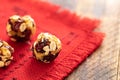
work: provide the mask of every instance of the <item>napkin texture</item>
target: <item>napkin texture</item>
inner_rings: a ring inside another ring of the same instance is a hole
[[[47,2],[45,2],[41,0],[37,1],[38,0],[0,0],[1,1],[0,6],[0,34],[0,39],[7,41],[15,50],[15,53],[13,53],[14,59],[11,64],[7,67],[3,68],[0,68],[0,80],[61,80],[68,76],[76,67],[80,64],[90,55],[99,47],[103,39],[103,34],[98,32],[93,32],[94,29],[99,25],[100,21],[95,19],[90,19],[86,17],[77,16],[75,13],[71,13],[70,11],[61,9],[60,7]],[[62,44],[62,49],[57,58],[52,62],[48,64],[37,61],[36,59],[32,57],[31,46],[36,39],[38,34],[42,33],[40,32],[48,32],[55,35],[61,40]],[[26,42],[11,42],[6,32],[6,24],[9,17],[16,14],[17,15],[25,16],[23,15],[31,15],[35,21],[37,26],[35,27],[37,28],[36,32],[32,37],[30,41]]]

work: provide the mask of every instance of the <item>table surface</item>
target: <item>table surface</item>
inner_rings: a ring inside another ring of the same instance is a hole
[[[79,15],[86,16],[94,18],[97,18],[102,20],[102,22],[99,28],[95,29],[98,31],[104,32],[106,35],[106,36],[102,44],[99,49],[98,49],[80,65],[79,66],[79,67],[72,72],[65,80],[120,80],[120,32],[120,0],[70,0],[50,0],[50,2],[60,5],[64,8],[70,9],[70,10],[75,12]]]

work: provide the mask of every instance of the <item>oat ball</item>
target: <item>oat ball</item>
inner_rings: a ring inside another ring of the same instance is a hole
[[[9,65],[10,64],[12,59],[13,59],[12,52],[13,54],[14,50],[7,42],[0,40],[0,67],[4,67]]]
[[[31,35],[35,33],[36,28],[34,20],[28,15],[21,17],[17,15],[15,15],[11,16],[8,20],[7,25],[7,29],[6,27],[7,31],[8,35],[9,35],[11,40],[14,41],[26,41],[30,39]]]
[[[51,34],[47,33],[42,33],[38,35],[37,39],[34,43],[32,47],[33,55],[33,57],[34,55],[36,59],[46,63],[49,63],[55,59],[58,55],[61,49],[61,41],[55,36]]]

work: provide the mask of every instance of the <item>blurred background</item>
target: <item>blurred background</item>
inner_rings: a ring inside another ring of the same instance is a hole
[[[92,55],[84,62],[80,65],[79,66],[75,71],[68,76],[65,80],[120,80],[120,0],[45,0],[60,6],[64,9],[67,9],[71,11],[71,12],[75,12],[77,14],[81,16],[86,16],[92,19],[92,18],[96,18],[101,20],[100,28],[99,26],[96,30],[97,31],[99,31],[105,33],[105,38],[102,44],[98,50],[97,48],[97,52],[96,50],[93,55]]]

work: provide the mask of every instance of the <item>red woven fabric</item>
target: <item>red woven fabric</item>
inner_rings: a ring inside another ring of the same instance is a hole
[[[65,79],[63,78],[67,76],[81,63],[91,54],[99,47],[101,43],[103,38],[103,34],[99,33],[93,32],[93,29],[97,27],[99,23],[99,21],[98,20],[94,20],[87,18],[81,18],[70,12],[66,10],[61,10],[61,8],[59,7],[46,2],[39,1],[25,0],[0,0],[0,37],[1,39],[6,41],[10,44],[15,48],[14,59],[11,64],[7,67],[3,68],[0,68],[0,80],[60,80]],[[56,35],[62,42],[62,50],[56,59],[51,63],[47,64],[40,62],[33,58],[32,57],[32,53],[30,50],[31,44],[33,43],[37,36],[40,32],[48,32]],[[37,28],[36,34],[32,37],[29,44],[25,42],[14,42],[10,41],[8,35],[7,37],[6,29],[6,25],[8,18],[12,15],[16,15],[14,14],[18,14],[22,16],[27,14],[32,16],[36,22]]]

